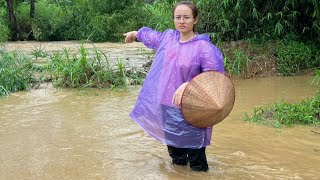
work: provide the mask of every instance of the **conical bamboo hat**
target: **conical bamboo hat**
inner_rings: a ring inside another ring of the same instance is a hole
[[[235,100],[235,91],[234,86],[232,82],[225,74],[215,71],[208,71],[198,75],[191,80],[186,87],[183,94],[182,99],[181,108],[185,119],[194,127],[203,128],[212,126],[220,122],[226,118],[232,110]]]

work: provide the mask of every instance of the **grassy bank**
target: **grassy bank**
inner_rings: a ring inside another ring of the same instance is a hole
[[[109,57],[103,52],[95,48],[92,50],[86,49],[82,44],[75,53],[67,49],[52,53],[46,52],[44,48],[36,48],[32,51],[30,57],[18,51],[13,51],[9,52],[2,50],[0,54],[0,96],[6,96],[13,92],[28,90],[33,87],[33,84],[38,84],[42,82],[52,82],[55,87],[86,88],[110,88],[114,90],[118,89],[126,89],[128,85],[138,85],[143,83],[146,72],[131,66],[123,59],[118,59],[116,63],[111,63]]]
[[[268,125],[273,127],[278,128],[285,126],[289,127],[297,124],[306,125],[311,125],[320,126],[320,92],[318,92],[316,96],[311,99],[307,99],[297,103],[289,103],[285,102],[277,103],[258,108],[255,108],[252,117],[245,113],[245,121],[252,122],[260,124]]]

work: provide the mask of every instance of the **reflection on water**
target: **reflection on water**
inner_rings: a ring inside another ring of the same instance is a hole
[[[298,126],[291,128],[276,129],[243,122],[243,112],[252,112],[254,107],[283,100],[292,102],[311,97],[315,94],[316,88],[310,85],[311,77],[273,77],[269,78],[242,80],[234,80],[237,98],[234,108],[230,115],[222,122],[214,127],[212,145],[207,148],[207,156],[210,168],[209,172],[205,173],[192,172],[188,167],[178,167],[171,164],[165,145],[159,143],[144,133],[128,116],[136,100],[140,87],[132,87],[130,92],[111,92],[107,90],[93,90],[84,92],[70,89],[56,89],[44,84],[40,89],[27,92],[19,92],[7,97],[0,98],[0,179],[128,179],[236,179],[318,179],[320,175],[320,151],[320,136],[312,131],[320,132],[320,128],[314,127]]]

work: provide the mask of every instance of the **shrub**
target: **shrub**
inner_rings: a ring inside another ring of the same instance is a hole
[[[276,49],[277,61],[278,71],[283,75],[294,75],[299,72],[303,70],[314,68],[320,66],[320,63],[319,50],[315,44],[306,44],[306,43],[289,40],[282,40],[278,45]]]
[[[32,68],[33,68],[31,60],[22,54],[18,52],[0,52],[0,96],[7,95],[8,95],[12,92],[14,92],[24,90],[28,90],[33,78],[32,74],[33,70]]]

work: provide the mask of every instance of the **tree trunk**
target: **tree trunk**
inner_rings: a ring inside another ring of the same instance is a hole
[[[6,0],[7,5],[8,15],[9,21],[14,28],[15,32],[15,37],[12,39],[16,40],[20,40],[20,30],[21,32],[19,24],[17,21],[16,17],[14,13],[13,2],[13,0]]]
[[[30,18],[34,18],[35,10],[35,0],[30,0]]]

